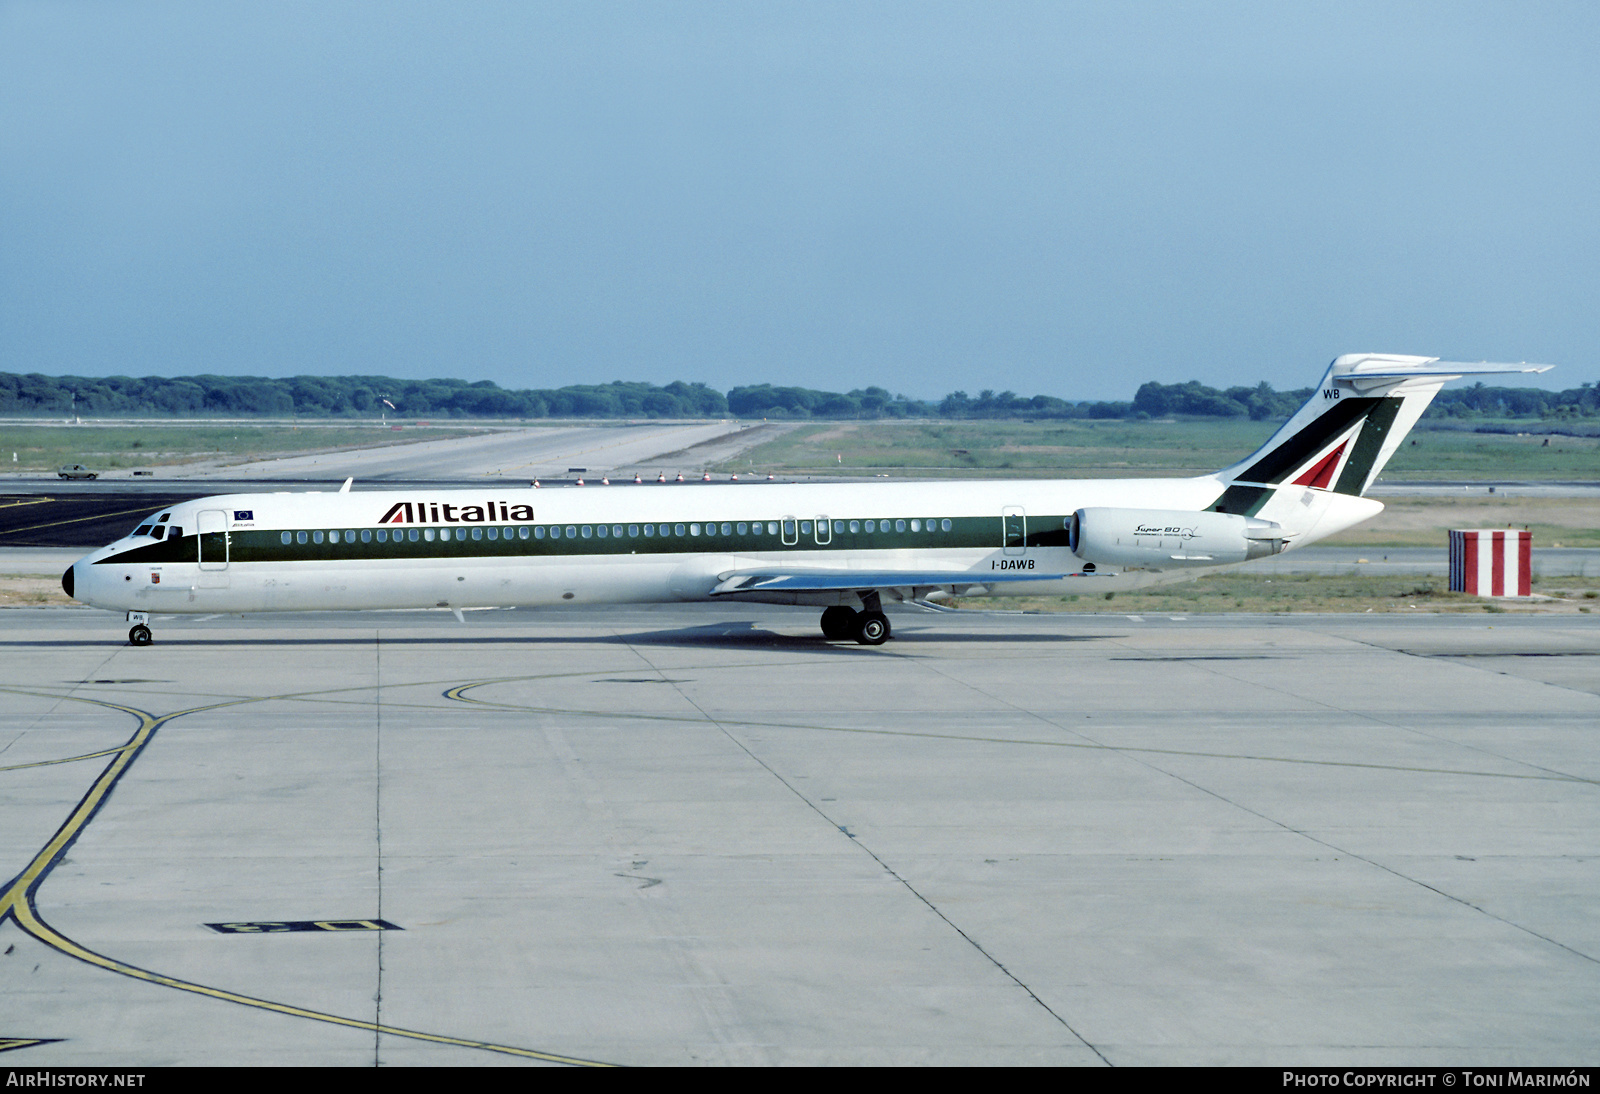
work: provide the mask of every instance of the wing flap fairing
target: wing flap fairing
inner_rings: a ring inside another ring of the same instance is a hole
[[[722,575],[718,584],[710,591],[712,596],[761,592],[847,592],[879,589],[932,588],[954,589],[1014,583],[1033,583],[1064,580],[1073,575],[1018,571],[999,572],[951,571],[779,570],[767,569],[759,571],[741,571]]]

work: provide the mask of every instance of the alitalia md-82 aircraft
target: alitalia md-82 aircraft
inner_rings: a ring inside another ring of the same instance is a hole
[[[714,486],[448,490],[306,492],[226,495],[190,501],[153,513],[125,537],[79,560],[62,576],[66,594],[92,606],[127,612],[132,644],[149,644],[152,614],[449,608],[590,604],[730,599],[820,606],[823,635],[877,646],[891,635],[881,604],[961,595],[1105,593],[1173,581],[1307,545],[1370,518],[1383,508],[1363,495],[1445,380],[1471,374],[1544,371],[1548,366],[1448,362],[1424,357],[1351,353],[1334,360],[1308,402],[1258,450],[1214,475],[1173,479],[723,484]]]

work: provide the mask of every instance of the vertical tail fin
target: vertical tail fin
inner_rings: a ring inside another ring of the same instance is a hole
[[[1227,487],[1210,509],[1253,517],[1279,488],[1290,485],[1362,497],[1445,381],[1473,374],[1544,372],[1551,366],[1446,362],[1437,358],[1372,354],[1348,354],[1334,360],[1308,402],[1251,456],[1215,475]]]

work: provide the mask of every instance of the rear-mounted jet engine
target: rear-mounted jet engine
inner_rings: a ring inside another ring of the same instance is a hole
[[[1276,554],[1285,548],[1285,532],[1276,522],[1224,513],[1099,507],[1080,509],[1069,519],[1069,547],[1080,558],[1097,566],[1166,568],[1236,563]]]

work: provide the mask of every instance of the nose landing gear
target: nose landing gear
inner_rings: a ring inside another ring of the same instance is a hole
[[[148,625],[148,614],[143,612],[129,612],[127,616],[128,621],[134,623],[128,632],[129,644],[136,646],[143,646],[150,645],[153,640],[153,634]]]

